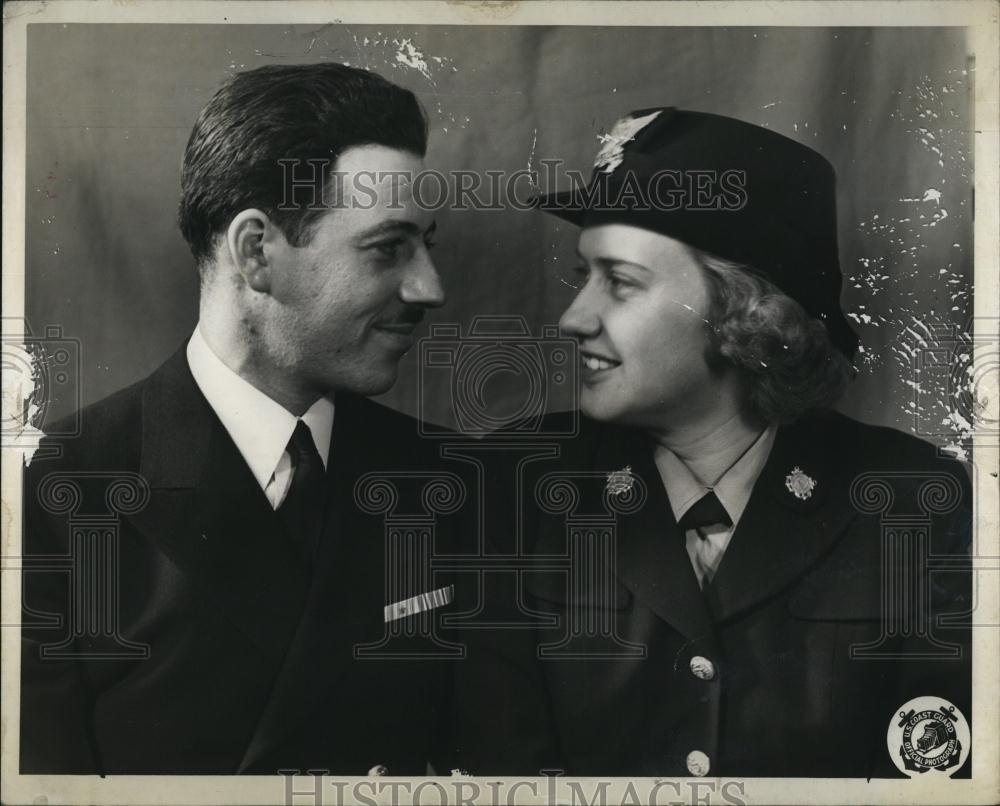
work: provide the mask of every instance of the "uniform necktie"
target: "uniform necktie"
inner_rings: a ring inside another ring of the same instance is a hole
[[[732,521],[728,513],[714,492],[710,490],[684,513],[678,523],[682,531],[686,532],[691,529],[700,529],[712,525],[721,524],[727,527],[732,526]]]
[[[292,461],[293,473],[287,494],[278,511],[284,523],[293,546],[307,569],[311,571],[322,530],[326,496],[325,467],[315,445],[310,429],[303,421],[299,420],[286,448]]]
[[[714,492],[710,490],[690,508],[680,519],[678,524],[681,530],[682,541],[686,544],[693,568],[700,585],[704,589],[711,582],[722,559],[723,547],[717,543],[717,538],[706,533],[708,527],[721,525],[727,527],[732,527],[732,520]],[[697,533],[693,543],[688,542],[687,534],[691,529]]]
[[[728,543],[728,534],[718,529],[710,530],[712,526],[720,526],[727,530],[731,529],[733,525],[732,518],[719,499],[713,489],[710,489],[684,513],[678,521],[682,543],[685,547],[700,585],[704,589],[710,584],[721,562]],[[741,452],[717,478],[716,483],[723,478],[735,467],[760,440],[768,429],[763,429]],[[691,531],[695,531],[695,536],[689,537]]]

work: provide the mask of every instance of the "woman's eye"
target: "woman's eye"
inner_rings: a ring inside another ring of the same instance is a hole
[[[636,288],[636,284],[632,278],[612,272],[608,277],[608,282],[611,289],[615,294],[625,294],[630,292]]]

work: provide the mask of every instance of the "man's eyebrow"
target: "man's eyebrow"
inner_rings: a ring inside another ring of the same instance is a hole
[[[410,235],[431,235],[436,229],[436,221],[431,223],[427,229],[422,231],[420,227],[413,222],[404,220],[386,220],[359,234],[358,240],[364,240],[375,237],[391,234],[404,233]]]

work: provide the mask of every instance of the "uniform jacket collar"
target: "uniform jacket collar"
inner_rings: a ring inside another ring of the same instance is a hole
[[[708,593],[716,620],[722,621],[765,601],[790,586],[827,553],[858,514],[850,503],[847,491],[851,476],[844,445],[831,444],[830,432],[819,415],[779,429],[774,445]]]
[[[713,633],[714,625],[769,599],[793,583],[833,545],[856,514],[847,498],[845,478],[850,479],[842,454],[843,446],[831,445],[821,418],[811,418],[779,428],[771,451],[713,581],[706,593],[701,592],[653,458],[653,446],[642,432],[608,425],[599,426],[591,461],[594,467],[608,473],[628,467],[642,481],[647,501],[633,513],[619,519],[618,574],[622,582],[662,619],[693,640]],[[809,495],[799,498],[787,487],[791,477],[802,474],[816,483]]]

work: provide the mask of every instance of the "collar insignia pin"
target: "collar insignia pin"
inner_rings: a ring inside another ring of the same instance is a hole
[[[627,466],[623,469],[607,473],[607,480],[606,489],[609,495],[616,496],[626,494],[632,489],[635,479],[631,471],[631,466]]]
[[[801,500],[808,500],[812,495],[813,491],[817,485],[817,481],[806,474],[800,467],[796,466],[792,470],[786,477],[785,484],[787,490]]]
[[[606,174],[612,173],[623,161],[625,144],[633,140],[639,132],[661,114],[661,109],[648,115],[635,118],[631,117],[620,119],[615,125],[610,133],[598,137],[602,145],[595,159],[594,168]]]

